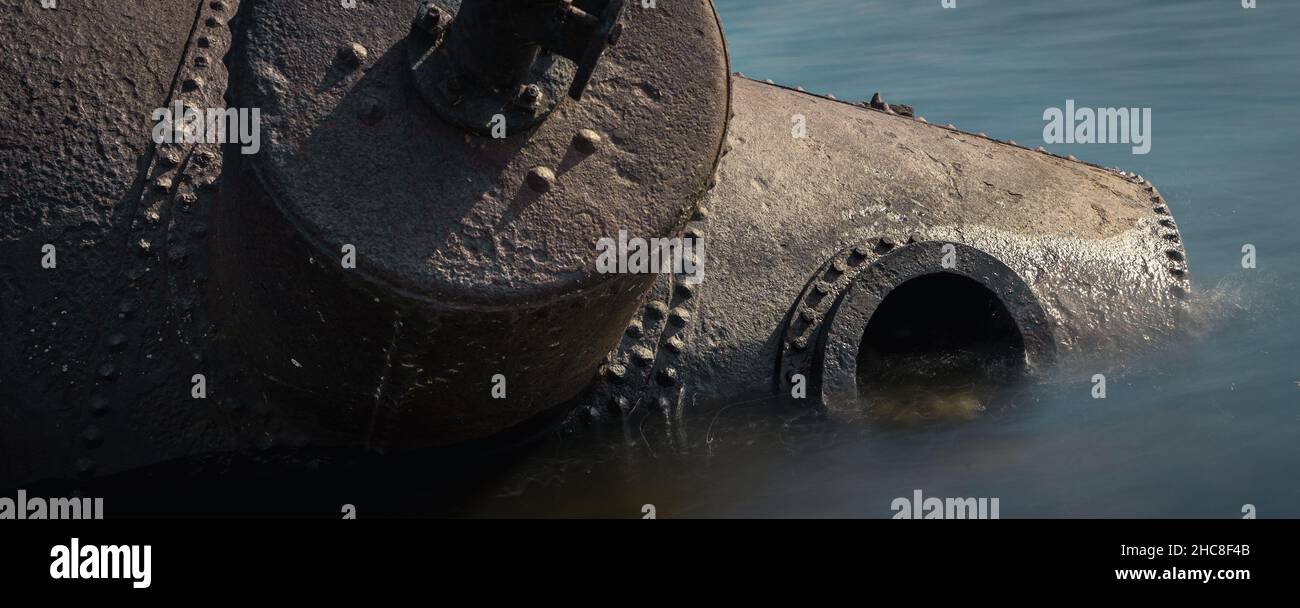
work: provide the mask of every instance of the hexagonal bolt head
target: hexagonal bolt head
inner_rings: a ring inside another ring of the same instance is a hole
[[[413,29],[427,34],[435,38],[440,37],[444,32],[450,20],[447,14],[440,8],[430,3],[425,2],[419,9],[412,25]]]
[[[522,109],[529,110],[535,110],[542,105],[544,98],[544,94],[541,88],[535,84],[528,84],[521,87],[515,99],[515,104]]]

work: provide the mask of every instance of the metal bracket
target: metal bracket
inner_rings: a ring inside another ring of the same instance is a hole
[[[426,0],[417,13],[408,42],[408,53],[413,77],[423,97],[444,120],[481,135],[491,135],[497,127],[504,127],[508,135],[526,130],[543,121],[558,105],[563,94],[580,101],[606,49],[617,42],[622,32],[621,18],[626,0],[464,0],[453,18],[447,0]]]

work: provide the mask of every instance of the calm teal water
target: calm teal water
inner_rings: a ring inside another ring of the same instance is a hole
[[[1140,173],[1155,182],[1169,199],[1189,250],[1200,326],[1191,342],[1119,367],[1104,401],[1091,399],[1087,374],[1026,392],[1015,411],[978,420],[920,429],[838,429],[792,421],[790,414],[742,403],[715,419],[686,421],[689,453],[672,455],[648,448],[666,431],[652,420],[596,449],[604,460],[561,439],[507,477],[506,490],[470,510],[481,514],[636,515],[642,504],[654,504],[659,516],[819,516],[888,517],[890,501],[920,487],[927,496],[999,497],[1002,517],[1240,517],[1243,504],[1253,504],[1259,516],[1300,516],[1300,304],[1297,293],[1300,204],[1300,1],[1258,0],[1259,8],[1244,11],[1237,0],[962,0],[948,11],[936,0],[718,0],[737,72],[855,101],[880,90],[887,101],[911,104],[930,121],[1033,146],[1042,144],[1043,110],[1074,98],[1080,106],[1152,107],[1153,148],[1149,154],[1135,157],[1125,145],[1048,145],[1050,150]],[[1241,268],[1242,245],[1257,246],[1258,269]]]

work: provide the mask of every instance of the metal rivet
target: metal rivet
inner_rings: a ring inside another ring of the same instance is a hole
[[[659,301],[650,302],[646,307],[646,313],[648,317],[654,320],[660,320],[666,317],[668,313],[668,309],[667,305]]]
[[[672,310],[669,317],[671,323],[675,326],[679,328],[685,327],[690,322],[691,316],[690,312],[683,308],[679,307]]]
[[[629,324],[626,330],[627,335],[634,338],[640,338],[644,333],[644,329],[640,321],[634,321]]]
[[[358,117],[362,123],[368,126],[374,126],[383,120],[386,115],[387,109],[386,104],[381,100],[375,97],[368,97],[362,101],[358,114]]]
[[[352,42],[340,48],[337,53],[336,59],[339,65],[345,69],[350,70],[354,70],[360,67],[368,57],[368,53],[367,49],[358,43]]]
[[[638,346],[632,350],[632,360],[640,367],[645,367],[654,361],[654,353],[648,348],[644,346]]]
[[[77,475],[84,478],[94,476],[96,468],[96,465],[94,461],[88,458],[80,458],[74,464]]]
[[[679,298],[688,299],[694,296],[694,286],[689,283],[683,282],[678,282],[674,287],[674,292]]]
[[[621,384],[625,380],[626,374],[626,369],[622,364],[612,363],[606,367],[606,377],[612,382]]]
[[[553,171],[546,167],[535,167],[527,173],[526,182],[529,188],[535,192],[540,193],[547,193],[551,191],[555,185],[556,177]]]
[[[91,426],[84,429],[81,435],[84,443],[87,447],[94,448],[102,444],[103,438],[102,432],[96,426]]]
[[[681,354],[685,349],[685,343],[679,336],[672,336],[664,343],[668,350],[675,354]]]
[[[581,129],[575,136],[573,142],[575,147],[581,152],[585,154],[593,154],[598,150],[603,140],[600,134],[590,129]]]
[[[159,164],[166,167],[174,167],[178,165],[180,160],[179,153],[170,147],[161,151],[158,156]]]

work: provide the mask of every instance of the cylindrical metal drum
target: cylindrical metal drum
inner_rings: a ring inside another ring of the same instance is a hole
[[[697,206],[719,157],[728,113],[729,79],[723,38],[710,1],[702,0],[623,9],[617,45],[606,48],[581,100],[554,98],[575,74],[570,61],[539,51],[539,67],[520,76],[555,108],[518,128],[518,107],[502,108],[501,128],[467,129],[436,111],[450,89],[473,98],[472,84],[426,68],[449,39],[411,28],[415,5],[400,2],[359,4],[354,10],[323,9],[309,0],[266,0],[247,7],[230,62],[232,106],[261,109],[262,149],[232,172],[231,197],[214,219],[215,276],[223,329],[234,334],[248,364],[297,396],[287,415],[313,430],[313,442],[398,447],[446,444],[494,434],[576,396],[594,377],[654,278],[648,275],[598,273],[596,243],[623,230],[645,238],[676,236]],[[450,18],[453,32],[458,2],[433,2]],[[486,89],[473,103],[477,112],[501,93]]]

